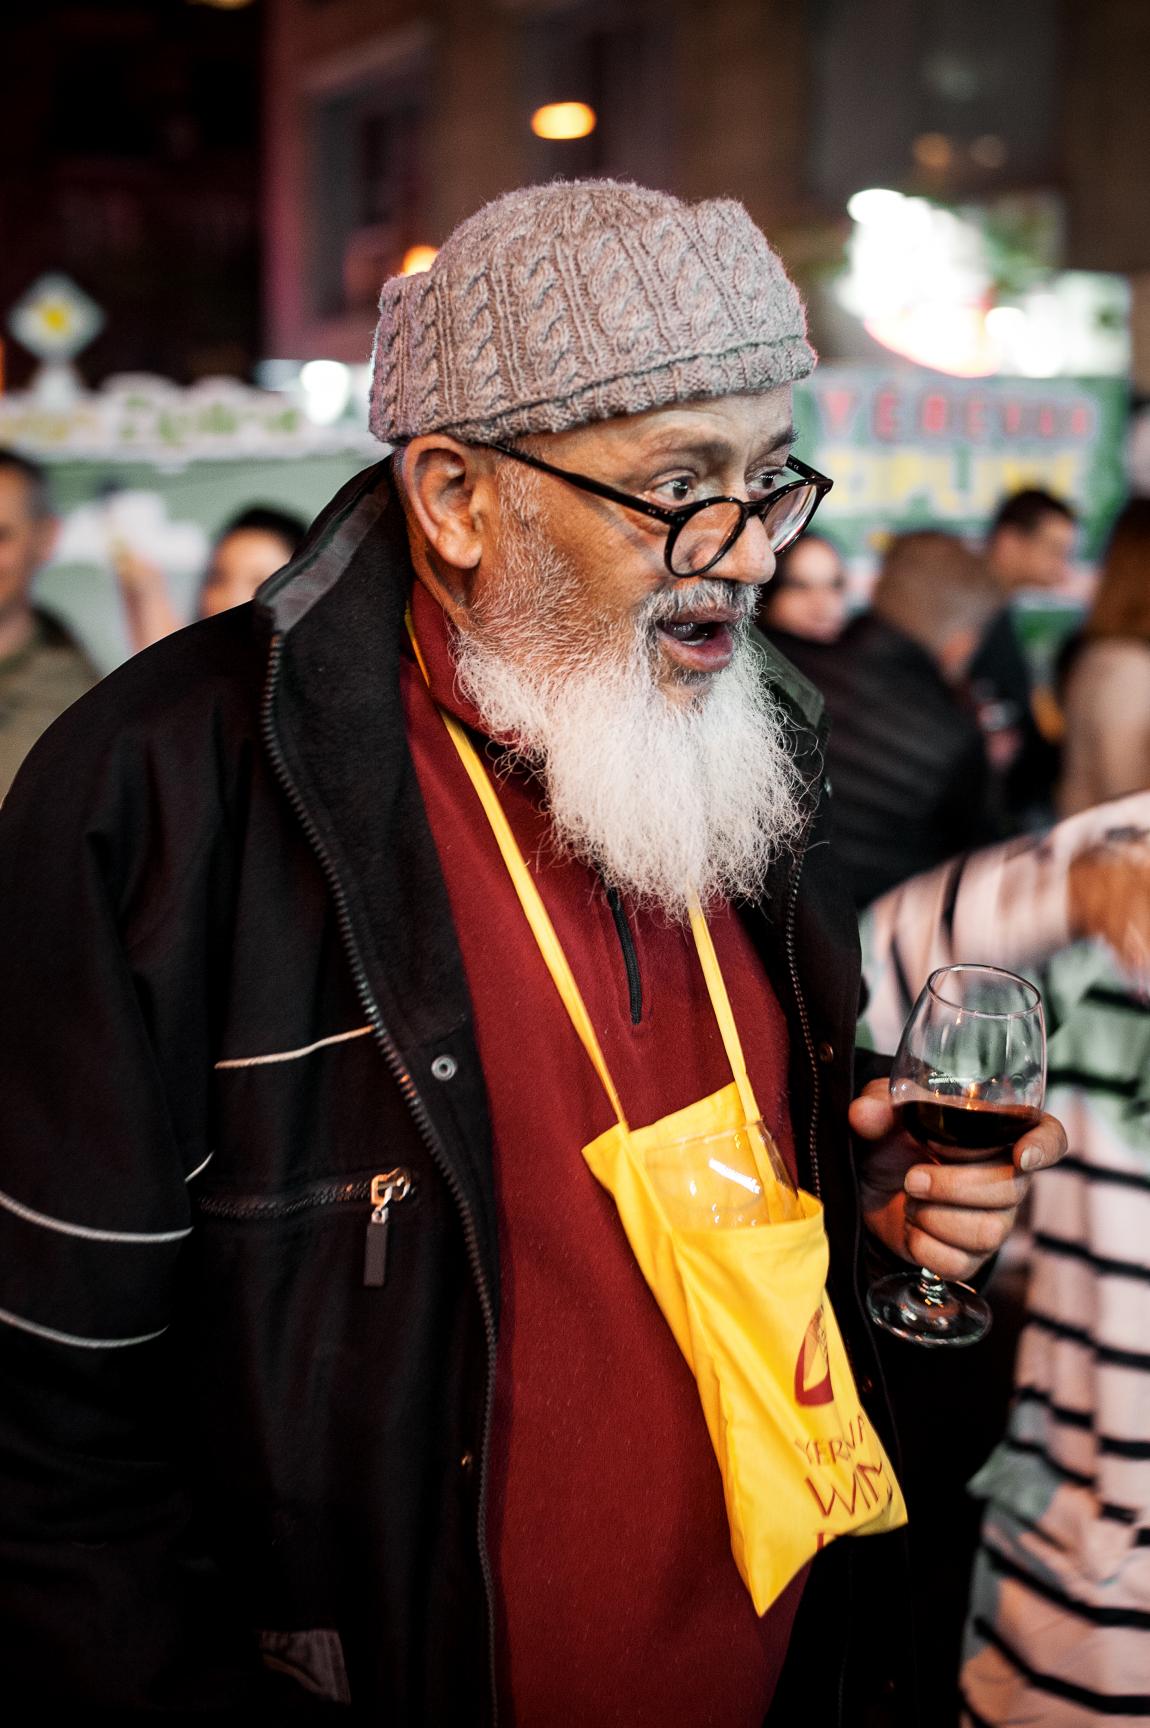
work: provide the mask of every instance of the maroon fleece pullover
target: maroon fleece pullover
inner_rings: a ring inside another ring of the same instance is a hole
[[[759,1728],[779,1674],[804,1575],[759,1619],[731,1556],[720,1478],[693,1379],[632,1255],[611,1198],[589,1173],[580,1149],[613,1123],[612,1110],[542,961],[487,822],[434,703],[443,704],[484,740],[478,715],[455,689],[446,618],[418,581],[412,608],[435,702],[410,656],[404,663],[404,692],[409,738],[462,949],[491,1111],[500,1229],[502,1314],[489,1478],[489,1541],[496,1574],[501,1705],[518,1728]],[[497,781],[500,800],[563,944],[632,1126],[645,1125],[720,1088],[732,1079],[690,932],[623,904],[638,963],[641,1009],[637,1024],[619,931],[602,887],[589,867],[552,857],[536,784],[517,772]],[[711,928],[762,1114],[793,1171],[794,1156],[786,1088],[788,1040],[784,1016],[738,917],[720,913]]]

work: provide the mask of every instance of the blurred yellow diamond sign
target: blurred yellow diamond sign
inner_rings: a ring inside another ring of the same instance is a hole
[[[42,275],[16,303],[8,316],[8,330],[20,344],[42,361],[67,361],[89,344],[101,330],[105,321],[103,312],[71,279],[59,272]]]

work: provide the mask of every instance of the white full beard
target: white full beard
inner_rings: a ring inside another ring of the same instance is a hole
[[[793,844],[801,826],[799,786],[779,710],[763,681],[745,621],[735,627],[735,653],[728,668],[699,681],[688,700],[671,700],[657,681],[656,618],[674,615],[676,590],[653,595],[640,609],[628,653],[611,657],[598,624],[587,616],[578,575],[541,537],[523,507],[531,493],[512,483],[519,531],[504,549],[499,598],[454,644],[458,681],[495,738],[511,740],[515,756],[531,765],[542,783],[556,848],[593,866],[608,884],[677,921],[686,917],[693,890],[704,905],[722,900],[759,898],[774,855]],[[754,591],[728,582],[721,587],[725,605],[740,594],[748,621]],[[556,639],[564,643],[562,665],[554,670]]]

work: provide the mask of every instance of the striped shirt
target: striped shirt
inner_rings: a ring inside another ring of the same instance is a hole
[[[1032,1188],[1028,1234],[1030,1273],[1026,1322],[1016,1363],[1014,1400],[1005,1436],[971,1485],[986,1505],[966,1631],[961,1684],[966,1728],[1039,1723],[1056,1728],[1125,1720],[1150,1724],[1150,1008],[1100,944],[1065,944],[1065,874],[1069,858],[1112,828],[1150,827],[1150,795],[1139,795],[1060,825],[1046,840],[999,848],[914,881],[878,902],[864,922],[864,952],[871,991],[864,1041],[890,1048],[929,969],[959,958],[1040,970],[1048,1021],[1048,1107],[1067,1127],[1071,1156]]]

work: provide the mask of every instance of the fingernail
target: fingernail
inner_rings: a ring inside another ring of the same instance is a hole
[[[920,1169],[912,1169],[907,1173],[904,1183],[905,1190],[910,1194],[920,1196],[929,1194],[931,1186],[931,1177],[927,1171]]]
[[[1040,1162],[1040,1155],[1037,1149],[1028,1147],[1021,1152],[1019,1159],[1019,1166],[1021,1170],[1028,1171],[1037,1167]]]

